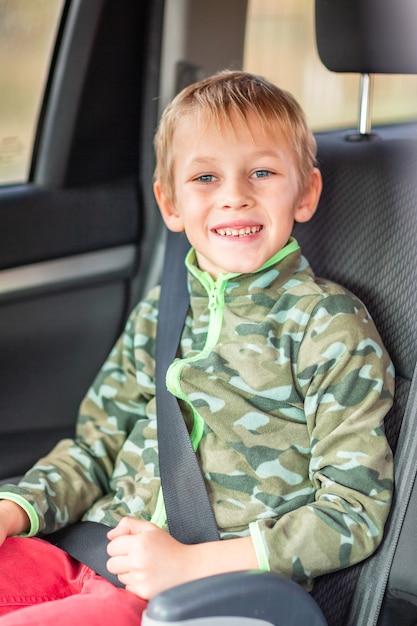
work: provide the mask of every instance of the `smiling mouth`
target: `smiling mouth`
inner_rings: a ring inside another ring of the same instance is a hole
[[[259,225],[237,229],[228,227],[226,228],[222,228],[214,229],[215,233],[223,237],[244,237],[256,234],[262,230],[263,226]]]

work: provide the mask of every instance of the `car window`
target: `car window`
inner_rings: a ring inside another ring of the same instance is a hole
[[[64,0],[0,0],[0,184],[23,182],[27,181],[31,160],[38,117],[43,95]]]
[[[305,109],[310,125],[316,130],[356,126],[359,88],[359,76],[354,74],[338,74],[328,71],[320,61],[315,43],[314,0],[249,0],[248,5],[244,57],[244,69],[264,76],[295,95]],[[391,122],[417,119],[417,76],[393,76],[379,75],[374,77],[373,122]]]

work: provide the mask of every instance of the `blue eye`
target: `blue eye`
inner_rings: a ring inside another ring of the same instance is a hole
[[[271,175],[271,172],[268,170],[258,170],[254,172],[253,176],[256,178],[262,178],[267,177]]]
[[[215,177],[213,175],[205,174],[207,175],[202,175],[196,178],[197,181],[204,183],[209,183],[213,182]]]

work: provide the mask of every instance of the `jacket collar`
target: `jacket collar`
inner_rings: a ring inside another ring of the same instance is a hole
[[[195,251],[192,247],[186,257],[185,262],[188,272],[190,296],[205,296],[214,289],[221,289],[227,295],[233,296],[248,294],[253,295],[262,291],[283,286],[294,273],[307,269],[308,265],[306,261],[301,255],[299,244],[294,238],[290,238],[287,244],[265,263],[253,273],[248,274],[230,273],[221,274],[215,281],[209,273],[200,269],[197,264]]]

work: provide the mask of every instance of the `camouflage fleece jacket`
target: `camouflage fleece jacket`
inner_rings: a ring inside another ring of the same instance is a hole
[[[294,239],[258,271],[249,275],[222,275],[215,281],[196,267],[194,250],[187,255],[191,303],[180,346],[180,358],[173,363],[167,375],[168,387],[178,398],[204,473],[222,540],[251,533],[260,568],[278,571],[309,587],[314,577],[361,560],[374,551],[379,542],[390,505],[392,486],[392,457],[381,425],[393,399],[393,367],[370,317],[360,301],[340,287],[315,278]],[[123,333],[81,405],[75,440],[64,440],[28,472],[18,486],[2,486],[0,496],[20,503],[28,511],[32,524],[30,534],[47,533],[81,518],[115,526],[122,516],[140,517],[164,526],[166,520],[159,479],[155,405],[154,356],[159,291],[157,287],[134,309]]]

